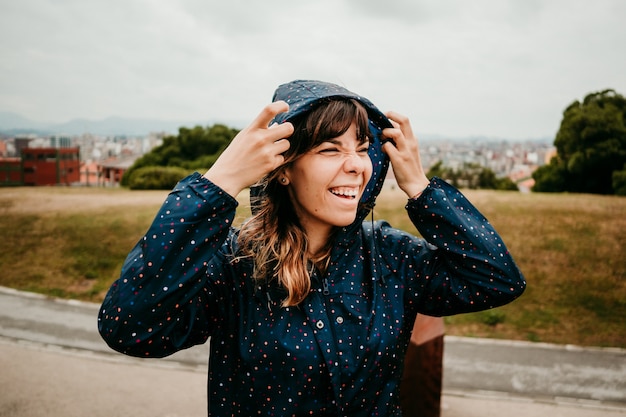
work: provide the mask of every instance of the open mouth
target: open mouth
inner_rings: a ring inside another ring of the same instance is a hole
[[[357,198],[359,190],[358,188],[354,187],[335,187],[337,188],[332,188],[328,190],[334,195],[341,198],[350,199],[352,200]]]

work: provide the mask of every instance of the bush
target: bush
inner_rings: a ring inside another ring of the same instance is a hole
[[[612,179],[613,183],[612,184],[615,194],[622,196],[626,196],[626,164],[623,170],[619,171],[614,171],[612,175]]]
[[[499,310],[486,310],[479,313],[479,319],[482,323],[492,327],[505,322],[506,317],[505,313]]]
[[[178,182],[189,174],[189,172],[183,168],[177,167],[148,166],[146,167],[136,169],[128,179],[128,185],[131,190],[171,190]]]
[[[217,158],[228,145],[239,131],[220,124],[207,127],[197,126],[193,128],[180,127],[178,135],[163,137],[163,143],[137,159],[134,163],[124,174],[121,181],[121,186],[130,186],[130,178],[137,169],[156,166],[171,167],[181,167],[194,170],[205,170],[211,167]]]

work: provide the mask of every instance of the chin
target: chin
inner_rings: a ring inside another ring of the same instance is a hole
[[[335,226],[340,227],[344,227],[349,226],[354,222],[356,218],[356,214],[354,214],[350,216],[340,216],[340,218],[336,218],[335,221]]]

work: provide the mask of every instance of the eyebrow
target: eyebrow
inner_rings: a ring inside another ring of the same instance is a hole
[[[328,143],[333,144],[339,146],[344,146],[343,142],[334,138],[330,139],[328,139],[323,141],[320,145],[324,143]],[[365,140],[361,141],[359,139],[358,143],[359,147],[361,145],[367,144],[369,146],[370,143],[369,140]]]

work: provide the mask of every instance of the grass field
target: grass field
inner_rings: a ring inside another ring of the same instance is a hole
[[[529,283],[526,293],[512,304],[485,312],[446,318],[446,334],[512,339],[592,346],[626,347],[626,198],[569,194],[526,194],[468,189],[465,194],[482,211],[501,234]],[[166,193],[161,191],[130,191],[123,189],[70,188],[0,188],[0,263],[2,270],[0,285],[60,297],[99,302],[117,275],[127,253],[147,228]],[[388,220],[393,226],[417,233],[404,212],[405,197],[399,190],[386,189],[378,200],[375,217]],[[239,221],[248,215],[247,195],[242,194]]]

